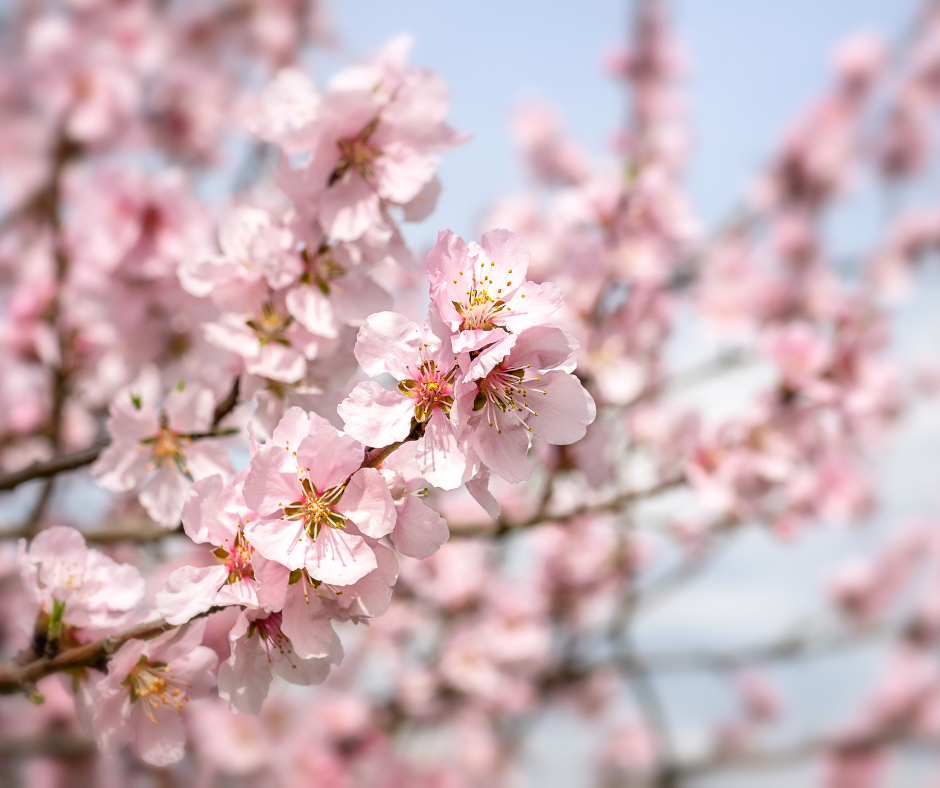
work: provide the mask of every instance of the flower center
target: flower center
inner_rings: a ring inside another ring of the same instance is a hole
[[[246,321],[248,326],[253,329],[258,337],[259,343],[263,346],[273,342],[286,346],[290,346],[290,340],[283,335],[294,321],[289,313],[279,314],[271,302],[266,301],[262,305],[262,313],[260,318]]]
[[[525,420],[529,415],[536,416],[540,415],[529,404],[530,393],[546,394],[545,389],[531,388],[529,384],[540,381],[540,377],[527,378],[529,365],[523,368],[506,369],[500,364],[484,378],[478,382],[478,391],[473,404],[473,411],[482,411],[490,427],[496,426],[496,409],[513,416],[531,432]],[[501,431],[497,426],[497,433]]]
[[[345,528],[346,516],[332,509],[340,500],[345,489],[345,481],[342,485],[326,490],[322,495],[307,477],[301,477],[300,481],[305,493],[303,500],[292,503],[284,508],[285,518],[291,520],[303,520],[305,524],[305,531],[310,538],[315,541],[324,523],[333,528]]]
[[[212,552],[226,567],[229,571],[227,583],[231,584],[246,578],[254,578],[253,569],[251,563],[251,556],[255,549],[245,540],[240,528],[236,535],[235,542],[230,552],[224,545],[217,548]]]
[[[379,119],[378,116],[371,121],[356,135],[352,137],[345,137],[337,140],[337,145],[341,153],[341,157],[329,179],[328,185],[332,185],[345,177],[350,170],[357,172],[362,178],[367,180],[371,179],[374,173],[373,163],[382,153],[381,149],[369,142],[378,125]]]
[[[185,689],[191,686],[175,679],[165,664],[157,662],[150,663],[145,656],[141,658],[137,665],[122,683],[130,685],[131,703],[142,702],[147,717],[156,725],[154,710],[162,706],[179,712],[188,700]]]
[[[416,399],[415,416],[418,422],[426,422],[433,413],[434,408],[440,408],[445,415],[449,415],[453,401],[453,385],[456,372],[456,366],[446,373],[436,367],[434,360],[427,359],[420,364],[415,379],[399,382],[399,391],[409,397]]]
[[[508,310],[503,299],[502,288],[497,288],[495,297],[488,294],[489,287],[495,284],[487,272],[487,265],[485,261],[481,261],[478,275],[476,271],[476,262],[471,277],[471,289],[465,293],[466,297],[464,302],[452,302],[462,319],[459,331],[476,329],[489,330],[499,327],[493,320],[504,308]],[[495,267],[495,261],[490,261],[489,268]],[[506,287],[511,286],[511,281],[506,281]]]

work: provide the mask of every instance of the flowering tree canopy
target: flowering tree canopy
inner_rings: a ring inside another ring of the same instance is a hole
[[[929,509],[847,563],[828,565],[803,620],[719,651],[706,643],[656,651],[641,636],[646,613],[715,568],[720,554],[756,534],[785,552],[824,527],[870,522],[885,492],[876,461],[919,401],[937,394],[938,367],[913,368],[896,339],[904,285],[917,280],[917,263],[940,246],[940,209],[912,198],[894,201],[880,239],[846,263],[833,252],[826,221],[862,179],[895,196],[933,171],[933,119],[940,101],[940,3],[928,0],[914,30],[898,43],[859,35],[838,47],[831,83],[796,120],[727,222],[706,231],[684,190],[690,126],[680,100],[684,65],[664,0],[634,3],[629,41],[605,61],[630,110],[616,141],[617,166],[594,163],[543,105],[520,106],[510,125],[531,179],[527,193],[496,198],[474,239],[440,227],[430,249],[409,249],[401,226],[433,219],[442,184],[437,167],[470,134],[449,125],[447,84],[410,60],[410,37],[394,38],[370,58],[316,83],[304,56],[333,36],[316,0],[74,0],[10,3],[0,46],[0,364],[1,563],[0,782],[12,785],[496,786],[517,784],[536,730],[554,715],[589,732],[592,746],[578,785],[671,787],[738,770],[810,763],[812,785],[849,788],[892,784],[891,758],[940,739],[940,527]],[[773,679],[770,663],[807,661],[857,647],[874,648],[879,666],[859,674],[843,717],[803,726],[794,688]],[[696,701],[669,687],[674,672],[717,675],[725,705]]]

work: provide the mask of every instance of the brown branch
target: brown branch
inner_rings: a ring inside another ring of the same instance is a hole
[[[886,627],[855,631],[831,632],[815,636],[797,633],[764,643],[727,651],[647,652],[642,654],[641,658],[646,667],[656,672],[719,671],[733,671],[742,669],[757,663],[781,662],[791,660],[811,659],[832,654],[844,650],[868,645],[877,640],[898,636],[898,631]],[[620,659],[620,668],[631,670],[630,657]]]
[[[32,758],[38,756],[44,756],[58,758],[71,758],[97,754],[98,749],[94,740],[85,736],[64,732],[51,731],[40,735],[0,738],[0,759],[6,760]]]
[[[110,439],[105,439],[87,448],[72,453],[33,463],[22,470],[0,474],[0,491],[11,490],[24,483],[32,480],[53,477],[61,473],[81,468],[91,464],[98,458],[102,450],[110,444]],[[219,435],[213,431],[219,424],[236,406],[240,387],[240,379],[236,378],[228,396],[215,407],[212,429],[210,432],[186,436],[192,438],[215,437]]]
[[[515,522],[502,517],[492,522],[480,522],[458,523],[450,526],[450,535],[457,538],[476,537],[502,537],[516,531],[543,524],[556,523],[564,523],[583,515],[617,512],[627,506],[642,500],[654,497],[680,487],[685,481],[684,475],[669,477],[651,486],[628,491],[602,503],[582,505],[561,514],[550,514],[539,512],[527,519]]]
[[[174,627],[161,618],[156,620],[139,624],[124,631],[93,642],[68,649],[52,657],[41,657],[21,664],[22,657],[0,665],[0,694],[10,694],[15,693],[49,675],[76,668],[98,666],[130,639],[151,639]]]
[[[0,475],[0,491],[6,491],[11,490],[28,481],[56,476],[61,473],[77,469],[89,465],[95,461],[110,441],[101,441],[91,446],[73,453],[54,457],[48,460],[36,462],[20,470]]]

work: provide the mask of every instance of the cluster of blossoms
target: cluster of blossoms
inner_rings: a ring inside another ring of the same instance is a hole
[[[437,74],[409,65],[410,38],[394,38],[374,57],[315,84],[304,65],[310,44],[329,40],[320,5],[312,0],[211,0],[197,5],[157,0],[72,0],[23,4],[0,48],[0,204],[0,492],[20,487],[5,512],[24,521],[0,547],[0,693],[25,695],[0,704],[0,757],[17,748],[50,756],[27,764],[0,759],[2,784],[144,784],[153,779],[203,784],[488,786],[515,784],[528,735],[560,711],[591,731],[598,785],[675,785],[737,764],[823,756],[826,788],[873,788],[886,773],[894,744],[939,739],[940,530],[922,518],[825,576],[808,628],[741,652],[662,652],[639,624],[648,610],[696,577],[727,541],[761,530],[760,545],[812,545],[822,523],[867,523],[880,503],[871,453],[902,420],[914,395],[937,391],[936,370],[909,381],[895,356],[887,291],[919,275],[913,263],[940,246],[938,206],[905,201],[854,277],[844,275],[825,234],[831,212],[863,173],[894,190],[925,172],[931,156],[931,115],[940,101],[940,4],[931,1],[909,43],[895,58],[870,34],[837,49],[832,84],[788,132],[733,221],[707,236],[686,197],[683,173],[690,135],[678,90],[684,63],[659,1],[638,4],[633,42],[604,63],[630,99],[628,121],[614,141],[624,167],[597,166],[544,106],[525,105],[511,122],[534,188],[491,205],[476,242],[442,230],[421,263],[406,245],[399,223],[425,221],[440,195],[439,155],[468,139],[447,124],[448,88]],[[878,636],[889,644],[851,720],[778,754],[773,729],[798,698],[755,663],[847,646]],[[670,730],[689,710],[673,706],[659,670],[711,671],[733,667],[724,708],[693,743]],[[684,621],[671,646],[712,629],[707,586]],[[691,387],[726,373],[739,375],[710,397]],[[112,757],[75,759],[91,745]],[[88,466],[92,482],[60,475]],[[723,595],[719,625],[734,612]],[[220,208],[198,195],[230,196]]]

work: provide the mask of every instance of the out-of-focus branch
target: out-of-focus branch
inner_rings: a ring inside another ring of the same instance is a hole
[[[0,738],[0,760],[23,759],[41,756],[57,758],[70,758],[97,754],[98,749],[94,740],[85,736],[64,732],[51,731],[40,735]]]
[[[724,651],[648,652],[642,654],[642,662],[655,672],[720,671],[732,671],[742,669],[758,663],[811,659],[866,645],[896,636],[898,632],[894,628],[880,627],[855,631],[836,631],[819,634],[794,633],[765,643]],[[631,670],[630,657],[619,660],[621,669]]]
[[[640,501],[660,495],[682,486],[686,480],[683,475],[677,475],[663,480],[651,486],[628,491],[601,503],[585,504],[561,514],[552,514],[538,513],[524,520],[514,521],[502,517],[492,522],[475,522],[452,525],[450,529],[451,537],[502,537],[516,531],[547,523],[564,523],[582,515],[615,512]]]
[[[85,449],[32,464],[21,470],[0,475],[0,491],[12,490],[23,483],[37,479],[48,478],[92,464],[98,457],[103,449],[110,445],[110,440],[103,440]],[[192,438],[211,437],[217,435],[214,431],[224,417],[232,411],[237,403],[239,392],[239,380],[237,377],[231,389],[224,400],[215,407],[213,422],[213,430],[207,433],[186,436]]]
[[[103,449],[108,445],[110,441],[102,441],[82,450],[43,461],[35,462],[18,471],[0,474],[0,491],[6,491],[11,490],[24,483],[33,480],[53,477],[59,474],[89,465],[97,459]]]
[[[31,652],[7,663],[0,664],[0,694],[12,694],[20,691],[48,675],[76,668],[98,666],[119,649],[123,644],[132,639],[151,639],[174,627],[161,618],[154,621],[139,624],[124,631],[90,643],[68,649],[52,657],[41,657],[27,661]]]
[[[34,649],[28,649],[9,662],[0,664],[0,694],[13,694],[31,687],[42,678],[60,672],[85,667],[105,668],[106,660],[128,641],[133,639],[150,640],[178,626],[159,619],[138,624],[123,631],[93,642],[70,648],[52,656],[36,657]],[[209,616],[223,608],[214,607],[193,617],[190,621]]]

